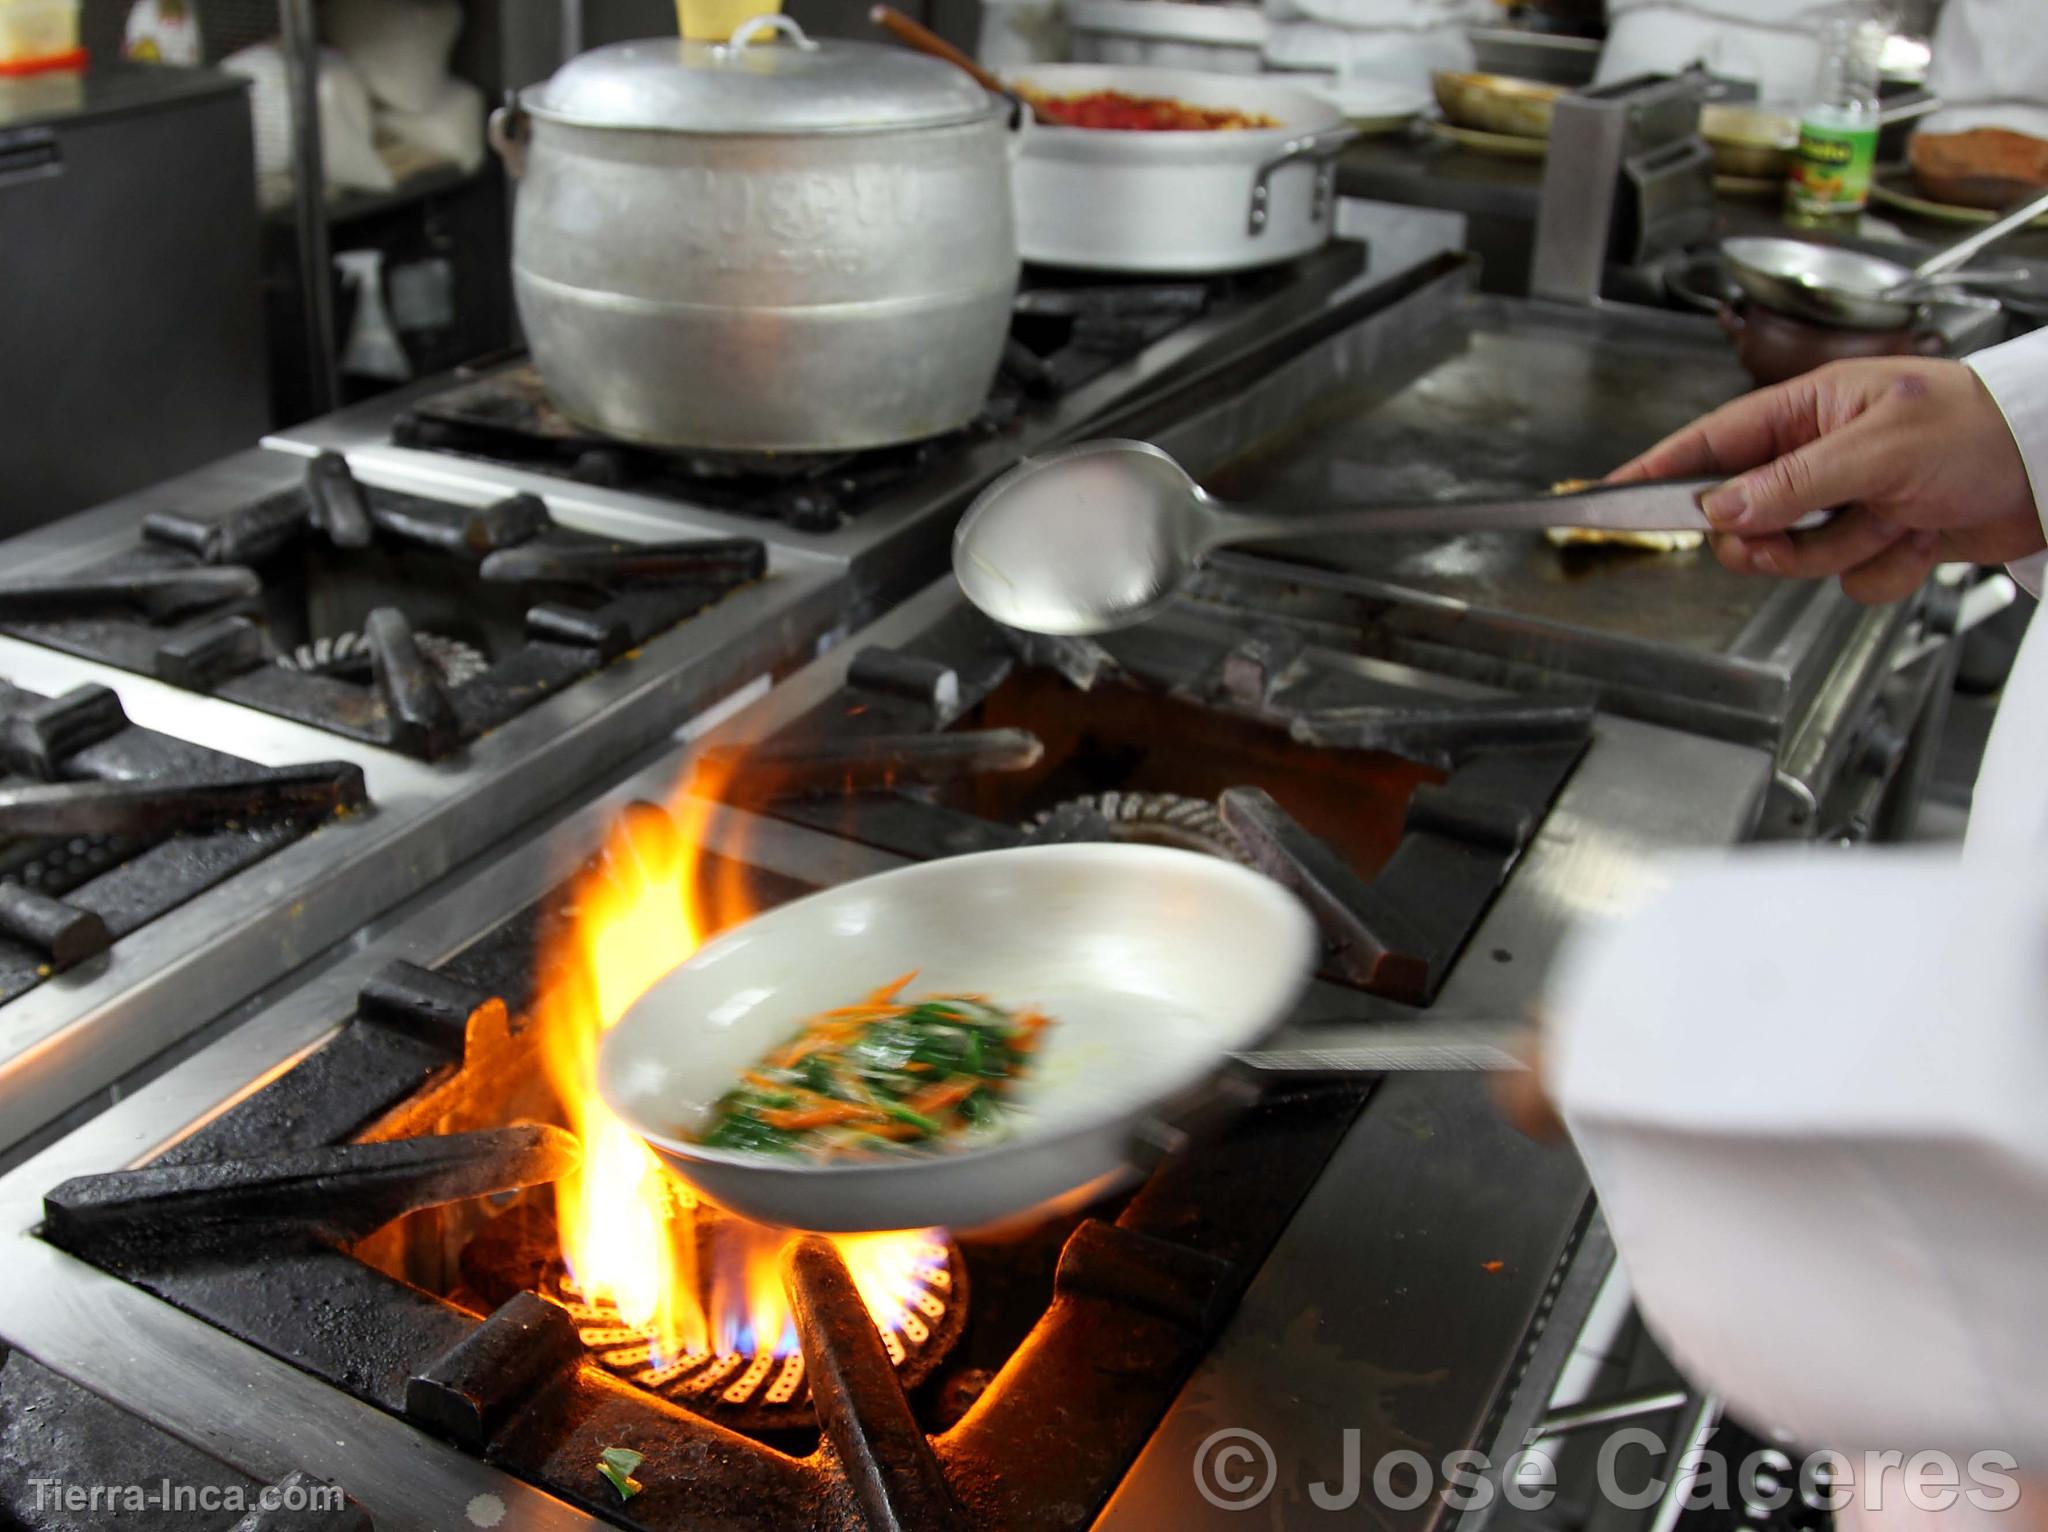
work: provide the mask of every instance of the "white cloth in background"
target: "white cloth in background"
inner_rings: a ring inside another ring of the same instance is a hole
[[[1822,16],[1837,0],[1608,0],[1608,28],[1595,83],[1604,84],[1646,73],[1675,74],[1697,62],[1719,77],[1756,82],[1760,101],[1778,104],[1802,104],[1810,94],[1820,60],[1817,32]]]
[[[462,9],[457,0],[325,0],[320,9],[323,39],[350,57],[377,102],[405,113],[424,113],[432,110],[446,80],[451,52],[462,25]]]
[[[982,0],[975,58],[985,67],[1000,72],[1035,63],[1067,59],[1067,30],[1061,0]]]
[[[1430,87],[1430,75],[1437,70],[1471,70],[1475,56],[1464,29],[1498,16],[1490,0],[1263,0],[1270,30],[1264,53],[1268,64],[1276,68],[1328,70],[1355,76],[1393,81],[1426,92]]]
[[[1807,1448],[2010,1453],[2037,1482],[2048,1466],[2048,1326],[2040,1299],[2048,1262],[2048,685],[2048,623],[2036,622],[2022,647],[1991,736],[1964,851],[1761,850],[1673,866],[1670,883],[1635,914],[1577,935],[1555,973],[1546,1007],[1553,1090],[1590,1172],[1643,1314],[1677,1363],[1759,1429],[1786,1431]],[[1982,353],[1973,363],[2011,423],[2041,504],[2048,481],[2048,333]],[[1965,1499],[1940,1517],[1944,1528],[2002,1519]],[[1929,1516],[1892,1498],[1880,1516],[1890,1526]]]
[[[1928,85],[1943,101],[1945,107],[1922,121],[1921,131],[1952,133],[1983,127],[2002,127],[2048,140],[2048,15],[2038,0],[1946,0],[1935,30]]]
[[[319,50],[319,116],[324,178],[329,187],[382,192],[395,186],[394,176],[374,147],[371,101],[363,81],[347,58],[329,48]],[[250,46],[222,60],[221,68],[251,80],[250,97],[258,177],[269,201],[288,197],[292,171],[292,114],[288,68],[278,42],[272,41]]]
[[[408,112],[385,106],[374,108],[374,120],[378,137],[403,144],[432,159],[450,162],[465,172],[477,170],[485,158],[485,98],[480,88],[467,81],[447,76],[432,104],[423,112]]]

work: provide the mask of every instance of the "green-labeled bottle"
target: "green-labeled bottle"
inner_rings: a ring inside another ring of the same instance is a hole
[[[1802,115],[1798,143],[1787,183],[1787,210],[1794,220],[1812,223],[1854,220],[1868,204],[1877,148],[1879,64],[1888,28],[1869,13],[1852,11],[1828,17],[1822,26],[1820,63],[1811,102]]]

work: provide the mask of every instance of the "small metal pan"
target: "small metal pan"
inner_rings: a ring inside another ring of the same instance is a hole
[[[1748,237],[1725,241],[1721,247],[1733,278],[1750,298],[1780,313],[1826,325],[1865,330],[1899,330],[1911,326],[1925,303],[1947,285],[1992,285],[2013,279],[2009,272],[1964,272],[1958,268],[1990,245],[2022,229],[2048,209],[2048,191],[2022,202],[1995,222],[1947,246],[1913,268],[1854,250],[1777,237]]]
[[[1321,944],[1313,921],[1292,894],[1258,873],[1197,853],[1148,846],[1094,844],[1021,848],[948,858],[855,881],[772,910],[708,943],[651,989],[602,1040],[598,1084],[609,1106],[696,1190],[724,1208],[760,1222],[826,1232],[986,1226],[1148,1162],[1210,1099],[1228,1055],[1258,1046],[1287,1015],[1308,984]],[[914,969],[909,995],[976,991],[1005,1006],[1034,1006],[1052,1019],[1032,1068],[1011,1087],[1009,1121],[991,1143],[828,1163],[696,1144],[718,1098],[806,1020]]]
[[[1884,295],[1913,283],[1913,272],[1905,266],[1857,251],[1778,237],[1746,237],[1725,241],[1722,248],[1731,277],[1749,298],[1778,313],[1820,324],[1851,329],[1895,330],[1910,326],[1920,307],[1919,298],[1889,298]]]

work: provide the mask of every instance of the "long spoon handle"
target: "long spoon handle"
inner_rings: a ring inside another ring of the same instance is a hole
[[[1992,223],[1945,247],[1916,267],[1913,274],[1916,279],[1924,279],[1959,267],[1992,244],[2025,227],[2048,211],[2048,189],[2008,210]]]
[[[1724,481],[1716,477],[1603,485],[1574,493],[1443,501],[1416,505],[1352,506],[1312,514],[1263,512],[1250,507],[1215,504],[1215,533],[1207,541],[1208,548],[1244,543],[1337,535],[1525,531],[1564,527],[1620,531],[1705,531],[1710,526],[1699,504],[1701,496]]]
[[[964,52],[899,10],[885,4],[875,4],[869,11],[869,20],[907,46],[952,64],[974,78],[986,89],[997,94],[1008,95],[1007,87],[993,74]]]

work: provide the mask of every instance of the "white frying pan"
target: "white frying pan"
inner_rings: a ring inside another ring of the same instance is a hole
[[[1314,923],[1292,895],[1260,874],[1196,853],[1147,846],[1093,844],[1012,849],[939,860],[845,884],[768,912],[710,942],[648,992],[602,1041],[598,1085],[612,1109],[700,1192],[727,1209],[761,1222],[834,1233],[940,1225],[961,1230],[995,1223],[1133,1165],[1164,1113],[1206,1084],[1228,1054],[1254,1046],[1286,1017],[1308,983],[1319,948]],[[690,1141],[740,1074],[820,1011],[847,1004],[909,969],[920,970],[906,992],[978,991],[1004,1007],[1036,1006],[1053,1019],[1033,1069],[1014,1085],[1006,1134],[970,1151],[938,1148],[877,1161],[829,1162],[704,1147]]]

